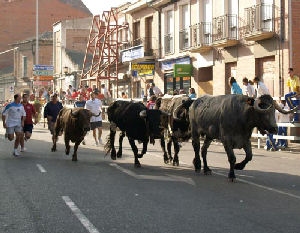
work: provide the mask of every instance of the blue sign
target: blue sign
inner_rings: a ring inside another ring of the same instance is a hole
[[[168,60],[166,61],[162,61],[161,64],[161,70],[170,70],[174,69],[174,65],[177,64],[191,64],[191,59],[188,55],[187,57],[180,58]]]
[[[54,69],[54,67],[53,66],[45,65],[34,65],[33,68],[34,71],[53,71]]]
[[[137,47],[133,47],[129,49],[121,51],[121,53],[122,63],[131,61],[136,59],[143,58],[144,56],[144,46],[135,46]]]

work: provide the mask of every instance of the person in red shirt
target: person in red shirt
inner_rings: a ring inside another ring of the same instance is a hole
[[[21,137],[21,142],[20,140],[21,148],[21,152],[23,152],[26,150],[24,146],[24,140],[29,140],[32,134],[33,126],[33,122],[32,118],[34,118],[34,124],[36,124],[38,120],[38,115],[33,105],[28,102],[28,96],[27,94],[23,94],[23,98],[22,103],[24,107],[26,114],[23,131],[24,133],[23,137]]]
[[[151,96],[148,103],[147,104],[147,109],[150,110],[154,109],[156,104],[157,97],[154,95],[152,96]]]

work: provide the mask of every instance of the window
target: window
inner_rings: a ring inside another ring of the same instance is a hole
[[[189,5],[187,4],[181,6],[181,21],[179,35],[179,49],[182,50],[189,48],[189,30],[190,22],[189,9]]]
[[[23,56],[23,65],[22,63],[23,67],[23,77],[27,77],[27,57],[25,56]]]
[[[166,22],[165,26],[166,30],[164,37],[165,45],[165,54],[169,54],[174,52],[174,23],[173,12],[174,11],[170,10],[166,12],[166,17],[165,15]]]
[[[181,7],[182,19],[181,29],[188,29],[190,25],[190,19],[189,14],[188,5],[184,5]]]

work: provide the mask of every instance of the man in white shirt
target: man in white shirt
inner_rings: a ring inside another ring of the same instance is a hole
[[[155,83],[152,83],[151,87],[152,87],[154,95],[157,97],[161,94],[162,94],[161,90],[159,88],[155,86]]]
[[[108,104],[109,100],[111,97],[111,95],[107,88],[106,89],[105,84],[102,84],[101,87],[101,94],[105,95],[104,96],[104,104]]]
[[[245,77],[243,80],[243,94],[248,96],[249,97],[255,97],[255,91],[252,85],[251,86],[247,78]]]
[[[258,77],[255,77],[253,81],[255,86],[255,90],[257,95],[257,99],[258,98],[263,95],[270,95],[270,93],[268,89],[265,84],[261,81],[260,80]]]
[[[25,110],[23,106],[20,102],[22,97],[18,94],[14,94],[14,102],[11,103],[6,106],[2,114],[3,126],[6,130],[7,138],[8,136],[9,141],[13,141],[14,139],[14,133],[16,136],[13,154],[16,157],[20,155],[17,149],[18,149],[20,142],[21,138],[23,135],[23,130],[26,114]]]
[[[96,98],[96,94],[94,91],[91,95],[91,99],[86,102],[85,108],[91,111],[95,116],[92,116],[90,121],[91,123],[91,130],[93,130],[93,136],[95,140],[96,145],[103,144],[101,137],[102,135],[102,115],[101,117],[102,111],[102,101]],[[97,128],[98,130],[98,140],[97,137]]]

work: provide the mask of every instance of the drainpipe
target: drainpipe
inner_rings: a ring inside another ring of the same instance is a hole
[[[289,33],[289,67],[292,68],[293,66],[293,52],[292,35],[292,0],[288,0],[288,19],[289,23],[288,21]]]

